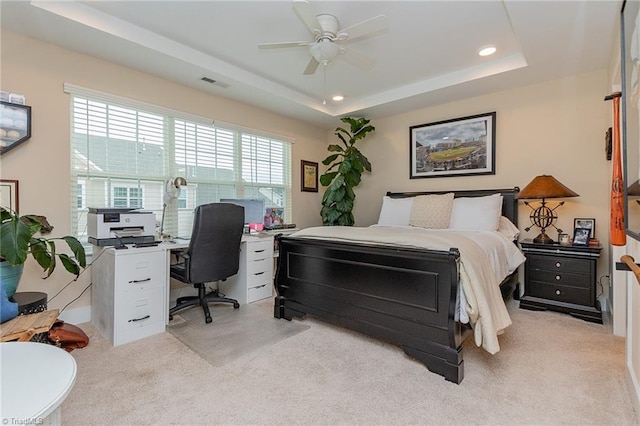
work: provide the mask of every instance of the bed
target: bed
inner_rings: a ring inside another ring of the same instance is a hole
[[[410,356],[420,361],[431,371],[454,383],[460,383],[464,378],[463,341],[468,334],[477,334],[483,327],[464,325],[459,318],[460,304],[461,271],[470,269],[461,267],[461,250],[454,246],[444,249],[431,249],[379,241],[374,243],[354,240],[314,237],[302,231],[287,236],[281,235],[277,237],[279,253],[275,282],[277,292],[274,308],[274,317],[288,320],[308,314],[316,318],[333,323],[400,346]],[[486,198],[500,194],[502,201],[499,214],[517,226],[517,195],[519,188],[511,189],[456,191],[451,195],[460,201]],[[518,293],[518,273],[517,268],[503,279],[498,290],[502,304],[502,296]],[[387,200],[393,200],[447,194],[444,192],[414,192],[410,193],[387,193]],[[364,230],[354,229],[353,234],[364,234]],[[487,341],[498,336],[484,336]],[[339,229],[326,229],[335,234]],[[466,276],[465,289],[470,278]]]

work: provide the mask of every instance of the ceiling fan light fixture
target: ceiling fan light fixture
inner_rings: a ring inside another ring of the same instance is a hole
[[[479,56],[489,56],[495,53],[497,50],[495,46],[486,46],[482,48],[478,51]]]
[[[333,60],[339,53],[339,47],[334,43],[329,40],[322,40],[311,47],[311,53],[314,58],[321,64],[325,64]]]

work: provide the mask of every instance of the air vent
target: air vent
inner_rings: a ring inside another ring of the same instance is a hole
[[[221,82],[205,76],[204,76],[200,78],[202,81],[219,86],[223,88],[228,88],[229,86],[228,84]]]

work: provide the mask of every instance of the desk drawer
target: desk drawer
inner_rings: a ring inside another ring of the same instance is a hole
[[[164,253],[160,251],[151,253],[144,253],[119,257],[117,265],[116,284],[121,291],[131,291],[142,290],[154,287],[163,287],[166,273],[164,267],[166,263],[166,258]]]
[[[261,284],[248,288],[247,301],[249,303],[259,300],[267,298],[272,296],[273,292],[271,281],[266,281]]]
[[[117,302],[117,318],[115,319],[117,332],[116,341],[113,345],[118,345],[164,331],[164,326],[165,292],[163,287],[155,287],[146,290],[124,293],[119,296]]]
[[[250,242],[246,244],[247,256],[247,261],[250,262],[254,260],[266,259],[267,258],[271,259],[273,256],[273,240],[270,238],[266,238],[262,241]]]
[[[247,262],[247,279],[251,280],[253,275],[260,275],[264,273],[270,276],[270,272],[273,267],[273,260],[270,256],[269,258],[261,259]]]

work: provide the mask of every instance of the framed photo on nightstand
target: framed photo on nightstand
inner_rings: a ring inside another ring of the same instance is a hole
[[[575,228],[574,233],[573,241],[573,245],[578,246],[588,246],[589,242],[590,234],[591,230],[588,228]]]
[[[590,230],[590,233],[589,238],[595,238],[595,218],[574,218],[574,230],[578,228],[586,228]]]

